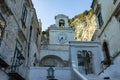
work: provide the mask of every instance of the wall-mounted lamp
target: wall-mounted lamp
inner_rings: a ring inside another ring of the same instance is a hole
[[[23,64],[23,63],[25,59],[21,53],[20,53],[17,58],[19,61],[19,65]]]
[[[48,72],[47,80],[48,78],[48,80],[56,78],[54,76],[54,70],[52,66],[50,66],[47,70]]]

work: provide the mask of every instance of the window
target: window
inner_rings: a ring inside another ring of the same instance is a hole
[[[117,0],[113,0],[114,5],[115,4]]]
[[[120,24],[120,11],[119,13],[115,15],[115,17]]]
[[[59,22],[59,27],[64,28],[65,26],[65,22],[62,18]]]
[[[26,22],[27,14],[27,9],[24,3],[22,13],[22,19],[24,22],[25,23]]]
[[[32,33],[32,26],[30,26],[29,40],[28,49],[28,55],[27,55],[29,59],[30,50],[30,46]]]
[[[21,63],[19,59],[17,58],[20,57],[22,54],[22,47],[18,40],[16,42],[16,46],[13,59],[12,67],[12,71],[16,71],[18,65],[21,65]]]
[[[35,67],[38,62],[37,58],[37,54],[35,52],[34,57],[33,67],[34,65]]]
[[[120,24],[120,14],[117,18],[117,19]]]
[[[120,3],[119,3],[116,8],[114,12],[115,17],[120,24]]]
[[[78,66],[84,66],[84,61],[83,56],[81,51],[79,51],[77,55],[78,61]]]
[[[5,21],[0,13],[0,44],[1,46],[1,42],[2,40],[5,27]]]
[[[101,12],[99,12],[98,15],[98,21],[100,28],[103,24],[103,21]]]
[[[48,67],[52,66],[56,67],[60,67],[67,66],[67,62],[66,64],[62,59],[57,56],[51,55],[47,56],[44,56],[46,57],[42,58],[40,62],[40,66]]]
[[[35,40],[37,46],[38,46],[38,42],[39,36],[39,29],[37,28],[36,38],[36,42]]]
[[[101,4],[97,4],[97,6],[95,10],[95,13],[97,16],[98,23],[100,28],[102,27],[103,23],[102,15],[101,10]]]

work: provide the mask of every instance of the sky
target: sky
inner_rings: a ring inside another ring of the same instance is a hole
[[[64,14],[68,16],[70,18],[74,17],[76,15],[81,13],[86,10],[89,10],[92,2],[92,0],[32,0],[32,1],[34,5],[34,9],[35,7],[38,19],[41,19],[42,25],[42,31],[46,30],[50,25],[55,24],[55,20],[54,17],[59,14]]]

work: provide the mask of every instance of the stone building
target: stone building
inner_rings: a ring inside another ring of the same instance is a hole
[[[58,14],[60,15],[55,16],[56,24],[50,26],[49,29],[49,44],[42,44],[40,52],[40,65],[43,66],[50,66],[51,64],[57,67],[58,65],[58,67],[62,66],[60,67],[65,66],[69,66],[69,44],[68,46],[69,42],[69,41],[73,41],[74,39],[74,29],[69,26],[68,21],[68,16],[62,14]]]
[[[119,44],[120,37],[118,36],[120,33],[120,0],[93,0],[92,5],[91,7],[93,8],[96,15],[97,21],[97,29],[94,36],[93,35],[93,40],[98,41],[100,41],[102,45],[103,55],[102,53],[103,57],[103,61],[102,59],[101,64],[103,67],[103,68],[99,74],[100,77],[102,78],[107,77],[111,80],[119,80],[120,78],[120,70],[119,68],[120,64],[119,60],[120,62],[120,55],[119,57],[120,51],[120,42]]]
[[[28,35],[29,41],[28,47],[29,51],[28,49],[29,53],[29,61],[28,59],[29,63],[29,66],[39,66],[39,62],[38,64],[39,60],[40,49],[41,41],[41,28],[40,24],[41,26],[41,21],[39,20],[38,22],[36,14],[35,9],[33,9],[32,21],[29,30],[30,28],[29,32],[30,31]]]
[[[38,51],[40,44],[40,35],[41,28],[39,25],[36,15],[36,13],[31,0],[0,0],[0,79],[5,80],[26,80],[28,75],[27,75],[29,67],[34,65],[34,66],[38,65],[38,58],[35,56],[39,56],[39,51]],[[34,48],[36,49],[32,50],[34,46]],[[31,57],[35,57],[33,58],[31,60]]]
[[[102,59],[102,55],[101,44],[98,42],[87,42],[75,41],[74,36],[74,28],[70,26],[69,27],[68,20],[68,16],[62,14],[58,14],[60,15],[55,16],[55,19],[56,23],[55,24],[50,26],[49,29],[49,42],[48,44],[44,44],[42,43],[40,51],[40,57],[39,55],[40,63],[39,61],[40,66],[32,67],[30,67],[29,76],[28,75],[28,80],[40,80],[38,79],[45,80],[49,80],[49,78],[47,77],[49,74],[48,68],[52,66],[54,69],[54,77],[53,75],[54,80],[56,79],[61,80],[95,80],[93,79],[99,80],[97,76],[102,69],[101,63]],[[37,75],[34,75],[35,74]]]

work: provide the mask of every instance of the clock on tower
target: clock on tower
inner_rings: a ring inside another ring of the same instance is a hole
[[[59,43],[66,43],[67,41],[67,35],[65,33],[61,33],[58,35],[58,39]]]
[[[55,17],[56,24],[52,25],[51,25],[49,29],[50,29],[49,32],[49,44],[62,44],[66,45],[69,44],[69,41],[73,41],[74,39],[74,29],[69,26],[68,20],[69,20],[68,16],[61,14],[60,14],[56,16]]]

